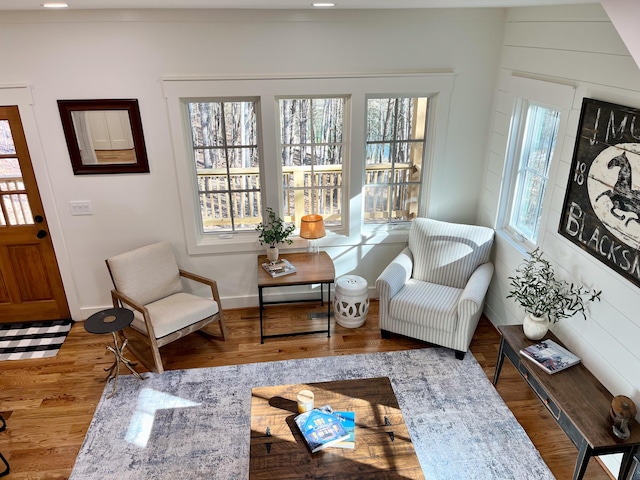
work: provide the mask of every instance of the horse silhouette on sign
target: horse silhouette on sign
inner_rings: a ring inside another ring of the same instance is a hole
[[[626,227],[632,220],[640,224],[640,191],[632,189],[632,171],[630,163],[626,156],[626,152],[623,153],[611,159],[608,163],[608,169],[619,167],[618,177],[613,189],[602,192],[596,199],[595,204],[603,196],[607,196],[613,204],[609,212],[616,218],[620,220],[625,219],[626,215],[616,213],[615,210],[623,212],[627,214],[635,214],[635,217],[629,216],[625,222]]]

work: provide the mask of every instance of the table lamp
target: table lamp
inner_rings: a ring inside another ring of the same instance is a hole
[[[315,240],[324,237],[326,234],[322,215],[317,214],[309,214],[311,215],[306,215],[301,218],[300,233],[300,237],[311,241],[312,253],[316,245]],[[319,253],[319,245],[316,252]]]

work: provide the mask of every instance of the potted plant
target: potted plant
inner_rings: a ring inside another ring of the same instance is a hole
[[[293,241],[290,236],[296,228],[294,224],[286,225],[282,219],[278,217],[270,207],[267,207],[268,218],[268,222],[262,222],[257,225],[256,229],[259,233],[259,240],[261,245],[267,244],[270,248],[267,248],[267,257],[272,262],[277,261],[279,254],[277,244],[285,242],[292,245]]]
[[[530,340],[539,340],[545,335],[551,322],[555,323],[563,318],[570,318],[579,312],[586,321],[585,308],[585,303],[600,299],[601,292],[565,281],[557,279],[554,270],[549,261],[543,258],[543,253],[539,247],[529,253],[529,258],[515,270],[515,275],[508,277],[510,281],[510,288],[508,298],[514,298],[524,309],[527,314],[523,322],[524,333]]]

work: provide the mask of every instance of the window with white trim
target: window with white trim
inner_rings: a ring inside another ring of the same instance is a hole
[[[338,226],[342,224],[344,192],[343,170],[349,149],[345,136],[344,121],[347,96],[334,97],[282,98],[278,101],[283,184],[284,219],[299,225],[301,216],[313,213],[322,215],[326,226]]]
[[[525,100],[520,99],[514,115],[512,134],[513,148],[509,149],[508,162],[518,166],[514,171],[511,187],[512,191],[505,227],[535,245],[537,240],[542,213],[543,201],[549,178],[550,165],[557,139],[560,117],[560,111],[531,103]]]
[[[388,97],[384,98],[368,98],[367,104],[366,171],[364,209],[365,213],[364,222],[368,224],[391,223],[411,220],[419,215],[423,175],[423,166],[428,118],[429,99],[425,97]]]
[[[191,146],[200,211],[200,223],[202,233],[232,232],[255,228],[260,218],[260,182],[258,135],[255,100],[217,99],[218,100],[196,101],[187,103],[191,133]]]
[[[303,214],[318,213],[324,217],[327,233],[324,244],[351,245],[362,242],[363,235],[376,241],[406,242],[406,229],[386,228],[390,222],[411,220],[415,215],[429,215],[428,194],[433,182],[431,159],[444,157],[450,97],[454,76],[450,73],[422,74],[364,75],[311,78],[263,78],[163,79],[163,88],[167,103],[188,254],[254,252],[260,249],[255,228],[268,206],[287,222],[297,223]],[[374,195],[387,195],[384,206],[365,207],[367,188]],[[368,112],[384,107],[392,108],[375,122],[368,119]],[[392,171],[367,183],[367,173],[385,168]],[[307,242],[294,237],[292,248],[304,248]]]
[[[532,249],[543,241],[550,210],[551,179],[555,178],[560,159],[567,121],[572,107],[575,91],[572,86],[517,76],[507,77],[501,87],[503,99],[497,103],[507,108],[496,113],[510,117],[510,122],[499,121],[501,127],[495,132],[508,138],[506,147],[503,180],[496,228],[524,250]]]

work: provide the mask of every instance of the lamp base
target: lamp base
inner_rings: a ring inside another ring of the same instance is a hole
[[[319,254],[319,243],[314,239],[310,239],[308,242],[308,253]]]

